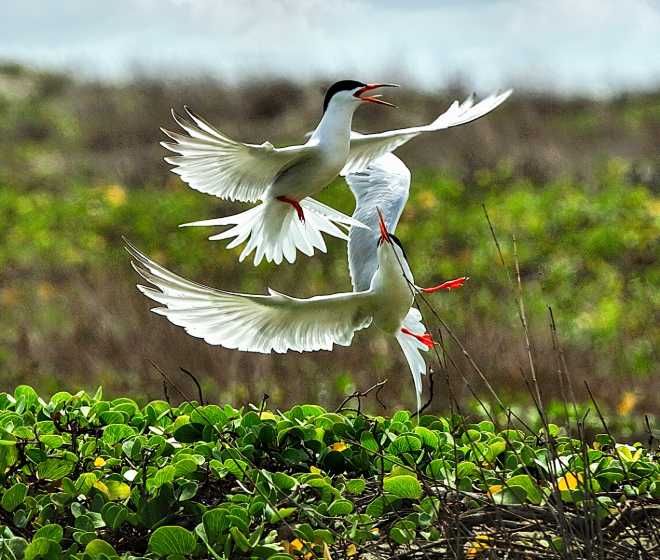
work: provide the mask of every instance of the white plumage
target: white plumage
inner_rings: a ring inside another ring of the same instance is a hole
[[[393,234],[395,230],[408,198],[411,179],[411,172],[398,157],[390,153],[380,157],[361,172],[355,172],[346,176],[346,180],[356,199],[356,207],[352,217],[369,227],[350,229],[348,243],[348,259],[349,269],[354,291],[360,291],[369,285],[377,267],[377,262],[375,249],[379,238],[377,207],[381,211],[387,230]]]
[[[368,298],[366,294],[349,293],[298,299],[270,290],[268,295],[250,295],[222,291],[189,281],[171,272],[141,253],[134,247],[127,244],[127,249],[132,257],[135,270],[148,282],[157,288],[139,285],[139,290],[148,297],[164,306],[153,309],[155,313],[163,315],[172,323],[182,327],[192,336],[204,339],[207,343],[244,351],[263,353],[295,351],[331,350],[334,344],[349,346],[355,331],[368,327],[372,321],[368,311]]]
[[[362,134],[351,130],[350,141],[350,152],[346,163],[342,169],[341,175],[359,171],[381,156],[393,151],[415,137],[423,133],[439,131],[463,125],[475,121],[489,113],[503,103],[511,94],[513,90],[510,89],[502,93],[490,95],[478,103],[474,104],[474,96],[469,96],[464,102],[454,101],[447,110],[428,125],[400,129],[371,134]]]
[[[349,232],[348,251],[349,269],[354,291],[363,290],[365,285],[369,285],[378,268],[376,249],[379,237],[377,208],[381,211],[383,221],[388,231],[393,234],[408,199],[411,180],[410,170],[398,157],[391,153],[387,153],[371,163],[364,170],[346,175],[346,180],[356,199],[356,206],[353,217],[369,226],[369,229],[361,228],[354,228]],[[424,337],[427,333],[420,311],[412,306],[401,325],[394,335],[404,354],[412,375],[417,399],[417,410],[421,407],[422,384],[422,376],[426,374],[426,365],[422,352],[429,351],[429,345],[422,342],[415,336]]]
[[[349,346],[352,342],[354,333],[372,324],[396,339],[404,354],[413,378],[418,411],[421,405],[422,377],[427,372],[423,353],[433,346],[432,337],[427,332],[418,309],[413,307],[415,290],[434,291],[448,285],[458,288],[464,280],[454,281],[427,290],[416,286],[402,247],[393,234],[407,200],[410,186],[410,171],[394,154],[386,154],[370,164],[365,170],[347,176],[347,181],[357,200],[354,217],[371,225],[370,229],[352,227],[349,233],[348,248],[349,265],[354,291],[302,299],[291,297],[269,289],[267,295],[240,294],[211,288],[182,278],[152,260],[127,243],[127,249],[133,260],[134,269],[152,286],[137,285],[142,294],[163,305],[152,310],[185,329],[191,336],[204,339],[207,343],[237,350],[262,353],[298,351],[332,350],[334,345]]]
[[[388,84],[367,85],[356,82],[339,82],[330,89],[323,117],[305,144],[276,149],[271,143],[249,144],[232,140],[186,107],[188,119],[173,112],[174,119],[186,134],[163,130],[173,142],[162,142],[163,147],[179,155],[164,158],[192,189],[226,199],[252,203],[262,201],[255,208],[233,216],[184,224],[188,226],[234,226],[210,239],[233,239],[229,246],[237,246],[246,241],[246,246],[240,257],[241,261],[255,251],[254,265],[264,260],[278,264],[284,260],[294,262],[298,251],[311,256],[315,249],[325,251],[323,233],[345,239],[345,230],[361,224],[339,212],[308,198],[322,190],[338,175],[359,171],[381,156],[390,152],[421,133],[436,131],[468,123],[483,116],[497,107],[510,95],[511,91],[488,97],[475,105],[472,96],[462,103],[456,101],[442,114],[428,125],[364,135],[351,130],[352,115],[361,102],[386,103],[374,97],[364,96],[365,92]]]

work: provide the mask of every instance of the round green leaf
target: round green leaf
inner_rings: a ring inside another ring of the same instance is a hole
[[[384,477],[383,487],[385,491],[394,495],[400,498],[419,499],[422,494],[422,488],[420,483],[414,476],[408,475],[397,475],[397,476]]]
[[[463,461],[457,464],[456,471],[456,475],[458,479],[464,478],[475,479],[479,476],[480,472],[479,467],[474,463],[470,461]]]
[[[111,446],[123,440],[135,435],[135,431],[132,427],[125,424],[110,424],[104,428],[102,439],[104,443]]]
[[[275,486],[279,489],[286,492],[290,491],[296,486],[297,482],[294,478],[284,473],[277,472],[272,475]]]
[[[521,474],[510,478],[507,482],[507,487],[515,491],[516,488],[521,488],[530,502],[536,505],[540,505],[543,500],[543,495],[538,485],[530,475],[525,474]]]
[[[106,493],[110,501],[124,500],[130,496],[131,490],[130,486],[123,482],[115,480],[108,480],[103,482],[107,489]]]
[[[60,525],[56,524],[48,524],[38,529],[35,533],[33,539],[39,538],[41,537],[49,539],[56,542],[60,542],[63,537],[64,530]]]
[[[350,514],[354,508],[353,504],[349,500],[343,499],[338,499],[333,501],[328,508],[328,515],[333,516],[342,516]]]
[[[359,479],[354,479],[346,481],[346,491],[352,494],[359,495],[364,491],[366,487],[366,483],[364,479],[358,478]]]
[[[39,438],[46,448],[56,449],[63,446],[65,442],[63,437],[59,435],[41,435]]]
[[[26,548],[24,554],[24,560],[48,559],[48,560],[60,558],[61,548],[59,544],[51,540],[44,537],[33,538],[31,543]]]
[[[14,511],[17,507],[23,503],[27,494],[28,490],[26,485],[22,483],[16,483],[7,490],[2,496],[0,503],[3,509],[9,512]]]
[[[414,433],[420,437],[424,445],[433,449],[439,449],[439,439],[437,435],[431,430],[425,427],[421,426],[414,427]]]
[[[149,549],[153,552],[165,556],[176,554],[187,555],[193,553],[196,547],[197,538],[193,533],[182,527],[174,526],[162,526],[154,531],[149,540]]]
[[[389,452],[398,455],[404,453],[412,453],[420,451],[422,447],[422,442],[420,438],[413,433],[406,433],[398,436],[396,438],[390,445],[388,449]]]
[[[37,469],[38,478],[46,480],[59,480],[73,471],[75,464],[74,462],[62,459],[52,458],[38,464]]]
[[[113,557],[113,556],[117,556],[117,553],[113,547],[107,542],[101,539],[95,539],[90,541],[85,548],[85,552],[93,557],[103,554]]]

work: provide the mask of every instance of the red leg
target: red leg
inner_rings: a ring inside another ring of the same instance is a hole
[[[414,333],[405,327],[402,327],[401,330],[402,333],[412,336],[425,345],[430,349],[433,348],[435,343],[431,334],[427,332],[422,335]]]
[[[301,206],[298,201],[292,198],[285,196],[279,196],[275,198],[282,202],[287,203],[293,206],[296,211],[297,215],[301,222],[305,222],[305,218],[303,210]]]
[[[451,291],[450,290],[462,287],[465,282],[470,279],[467,277],[461,277],[456,279],[444,282],[436,286],[428,288],[421,288],[421,291],[425,293],[431,293],[443,290]]]

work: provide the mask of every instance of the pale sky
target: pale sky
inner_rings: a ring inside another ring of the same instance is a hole
[[[254,76],[284,77],[296,80],[350,78],[366,81],[387,80],[433,89],[460,75],[469,88],[482,91],[514,85],[582,93],[606,94],[625,89],[660,85],[660,0],[263,0],[12,0],[3,0],[0,9],[0,59],[20,61],[44,68],[64,69],[83,77],[124,79],[137,70],[162,77],[187,77],[202,72],[236,83]]]

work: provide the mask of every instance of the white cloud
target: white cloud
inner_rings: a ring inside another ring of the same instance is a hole
[[[12,0],[2,9],[6,29],[0,30],[0,56],[19,59],[44,66],[68,67],[84,73],[119,78],[137,64],[150,72],[171,75],[204,70],[234,81],[254,74],[281,75],[296,79],[324,76],[350,76],[365,80],[410,78],[427,87],[433,87],[460,73],[474,88],[489,89],[509,84],[545,86],[560,89],[605,92],[612,88],[644,86],[657,83],[660,77],[660,3],[656,0],[553,0],[434,1],[400,2],[387,0],[117,0],[111,3],[96,3],[83,0]]]

